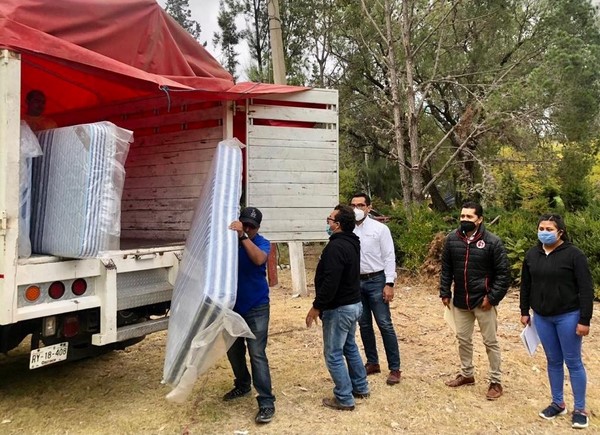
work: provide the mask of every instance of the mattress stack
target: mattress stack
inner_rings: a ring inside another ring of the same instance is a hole
[[[236,231],[228,229],[229,224],[238,218],[241,192],[242,157],[240,146],[244,146],[236,139],[231,139],[219,143],[199,200],[195,212],[174,290],[169,323],[163,382],[175,387],[166,398],[181,403],[189,394],[197,377],[209,369],[216,361],[224,356],[227,350],[238,336],[253,337],[243,318],[232,311],[236,299],[238,256],[238,240]]]
[[[20,165],[19,182],[20,204],[18,242],[18,256],[21,258],[28,258],[31,254],[30,230],[31,214],[31,195],[32,163],[34,158],[40,156],[42,153],[38,140],[34,133],[25,121],[21,121],[20,130]]]
[[[32,252],[74,258],[96,257],[100,252],[119,248],[121,199],[125,174],[124,166],[133,132],[118,127],[110,122],[99,122],[42,131],[37,133],[43,156],[33,160],[31,223]]]

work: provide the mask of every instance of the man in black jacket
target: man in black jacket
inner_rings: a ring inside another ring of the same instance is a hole
[[[362,312],[362,306],[360,288],[360,241],[353,232],[355,225],[355,215],[352,208],[338,204],[327,219],[327,231],[330,235],[329,242],[323,251],[317,267],[314,281],[316,296],[312,307],[306,316],[306,324],[308,328],[320,317],[322,321],[324,354],[327,367],[335,385],[333,392],[335,397],[323,399],[323,405],[336,410],[353,410],[355,406],[355,398],[367,398],[369,394],[366,371],[355,341],[355,334],[358,320]]]
[[[473,349],[472,338],[475,319],[477,319],[486,349],[490,366],[490,384],[486,396],[487,400],[495,400],[503,394],[501,382],[501,354],[496,335],[497,327],[497,312],[496,307],[505,296],[509,286],[509,269],[507,255],[501,240],[493,234],[485,230],[483,223],[483,208],[475,202],[466,202],[462,207],[460,218],[460,227],[447,236],[443,252],[440,285],[440,296],[444,305],[453,311],[461,363],[461,373],[454,379],[447,381],[446,385],[453,387],[474,384]],[[454,297],[452,297],[451,284],[454,283]],[[451,299],[455,307],[450,307]]]

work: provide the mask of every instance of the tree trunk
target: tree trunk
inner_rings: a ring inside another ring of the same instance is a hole
[[[390,84],[393,108],[394,132],[394,141],[398,156],[398,163],[402,188],[403,204],[406,211],[410,210],[411,200],[411,194],[410,175],[406,166],[405,145],[402,121],[402,107],[400,103],[399,78],[396,63],[394,37],[391,18],[392,10],[389,0],[385,0],[386,37],[388,42],[388,61]]]
[[[418,115],[416,107],[416,95],[414,89],[414,62],[411,43],[412,19],[412,2],[407,0],[403,0],[401,12],[402,32],[402,40],[405,56],[405,72],[406,78],[405,82],[407,105],[408,134],[410,150],[411,192],[412,200],[421,204],[424,199],[422,191],[423,189],[423,181],[421,173],[419,140],[418,133]]]

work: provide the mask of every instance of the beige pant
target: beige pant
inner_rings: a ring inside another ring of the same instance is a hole
[[[476,318],[482,335],[488,358],[490,367],[490,383],[501,383],[501,354],[496,335],[497,329],[497,311],[495,306],[490,310],[486,311],[478,307],[471,311],[453,307],[456,327],[456,335],[459,345],[459,355],[461,362],[461,374],[465,377],[471,377],[474,375],[473,356],[473,346],[472,339],[475,320]]]

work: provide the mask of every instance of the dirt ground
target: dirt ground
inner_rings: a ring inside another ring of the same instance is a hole
[[[278,288],[272,289],[272,310],[268,354],[271,366],[277,411],[272,423],[258,427],[253,420],[256,410],[255,398],[247,396],[232,403],[222,402],[221,396],[232,387],[232,373],[225,358],[198,380],[191,398],[183,405],[171,404],[164,399],[169,388],[161,384],[166,333],[153,334],[133,347],[92,359],[29,371],[27,350],[18,349],[0,358],[0,434],[9,434],[352,434],[423,433],[446,434],[551,434],[572,433],[569,415],[550,421],[541,420],[536,414],[550,402],[544,355],[540,350],[531,358],[527,355],[520,341],[518,294],[511,291],[499,309],[499,335],[503,354],[504,396],[493,403],[484,399],[487,388],[487,359],[480,335],[475,333],[476,385],[449,390],[442,382],[458,373],[458,358],[455,339],[443,319],[443,311],[434,280],[428,283],[415,279],[399,284],[392,308],[402,356],[402,381],[398,386],[385,385],[386,373],[369,377],[372,398],[357,401],[355,412],[334,411],[321,406],[322,398],[331,395],[332,385],[323,360],[320,327],[307,329],[304,322],[312,297],[291,298],[289,271],[280,271]],[[587,433],[600,433],[600,358],[599,333],[593,322],[590,335],[584,341],[584,355],[588,376],[588,409],[592,415]],[[567,379],[565,392],[568,408],[574,406]],[[385,368],[385,356],[380,342],[382,361]]]

